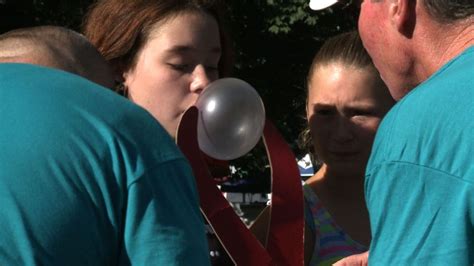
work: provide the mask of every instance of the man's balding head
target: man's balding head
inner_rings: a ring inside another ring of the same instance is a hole
[[[92,81],[109,88],[113,86],[113,73],[107,63],[93,45],[82,35],[66,28],[51,26],[43,26],[39,27],[27,28],[14,30],[0,35],[0,62],[11,62],[35,64],[59,69],[82,76]]]

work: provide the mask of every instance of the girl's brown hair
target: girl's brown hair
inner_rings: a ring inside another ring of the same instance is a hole
[[[183,12],[189,11],[204,12],[213,16],[216,20],[218,24],[221,42],[222,55],[219,64],[219,77],[229,76],[232,63],[232,56],[228,34],[224,29],[224,23],[223,18],[224,6],[220,1],[204,0],[99,0],[90,7],[83,23],[83,31],[85,35],[96,47],[117,72],[122,72],[130,69],[134,67],[136,63],[138,52],[141,50],[148,39],[153,26]]]
[[[347,66],[351,66],[359,68],[373,67],[376,72],[371,59],[364,47],[357,31],[352,31],[340,34],[328,39],[321,47],[314,57],[307,76],[307,86],[309,86],[314,71],[320,66],[324,66],[336,62],[342,63]]]

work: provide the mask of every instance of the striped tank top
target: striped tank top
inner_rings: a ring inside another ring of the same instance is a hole
[[[313,253],[311,258],[310,265],[331,265],[342,258],[367,251],[368,248],[356,242],[337,225],[329,213],[324,207],[315,193],[308,184],[304,184],[303,188],[305,203],[305,221],[308,226],[315,237],[315,241]]]

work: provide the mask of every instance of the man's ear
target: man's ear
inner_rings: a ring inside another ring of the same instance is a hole
[[[418,1],[408,0],[390,0],[389,9],[389,14],[391,23],[400,33],[408,38],[412,37],[415,28],[416,22],[416,6]]]

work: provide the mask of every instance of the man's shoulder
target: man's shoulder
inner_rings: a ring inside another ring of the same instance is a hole
[[[474,150],[474,143],[472,139],[472,131],[474,131],[474,120],[472,116],[474,109],[472,102],[474,98],[474,49],[470,49],[451,61],[430,78],[407,95],[393,107],[383,120],[378,130],[371,156],[367,169],[373,169],[382,163],[398,161],[418,163],[422,165],[444,170],[449,173],[459,174],[459,164],[468,165],[468,154]]]
[[[144,109],[109,89],[74,74],[50,68],[28,64],[9,63],[0,65],[0,89],[5,97],[11,98],[8,108],[17,115],[26,114],[34,117],[37,122],[45,121],[50,125],[52,134],[68,134],[80,136],[88,136],[89,141],[100,146],[109,143],[117,142],[124,149],[135,154],[140,154],[156,162],[182,158],[181,154],[169,135],[152,115]]]
[[[462,95],[463,91],[461,90],[468,90],[472,92],[472,88],[474,87],[474,46],[471,46],[439,68],[437,71],[415,89],[413,93],[415,95],[422,94],[417,97],[425,97],[431,95],[435,97],[442,96],[448,96],[450,97],[458,95]]]
[[[472,46],[447,63],[425,81],[419,85],[397,103],[387,115],[384,120],[391,121],[398,120],[396,121],[404,120],[398,126],[408,125],[410,128],[413,123],[421,122],[425,116],[428,122],[434,118],[440,118],[453,112],[458,107],[470,107],[474,94],[474,46]]]

